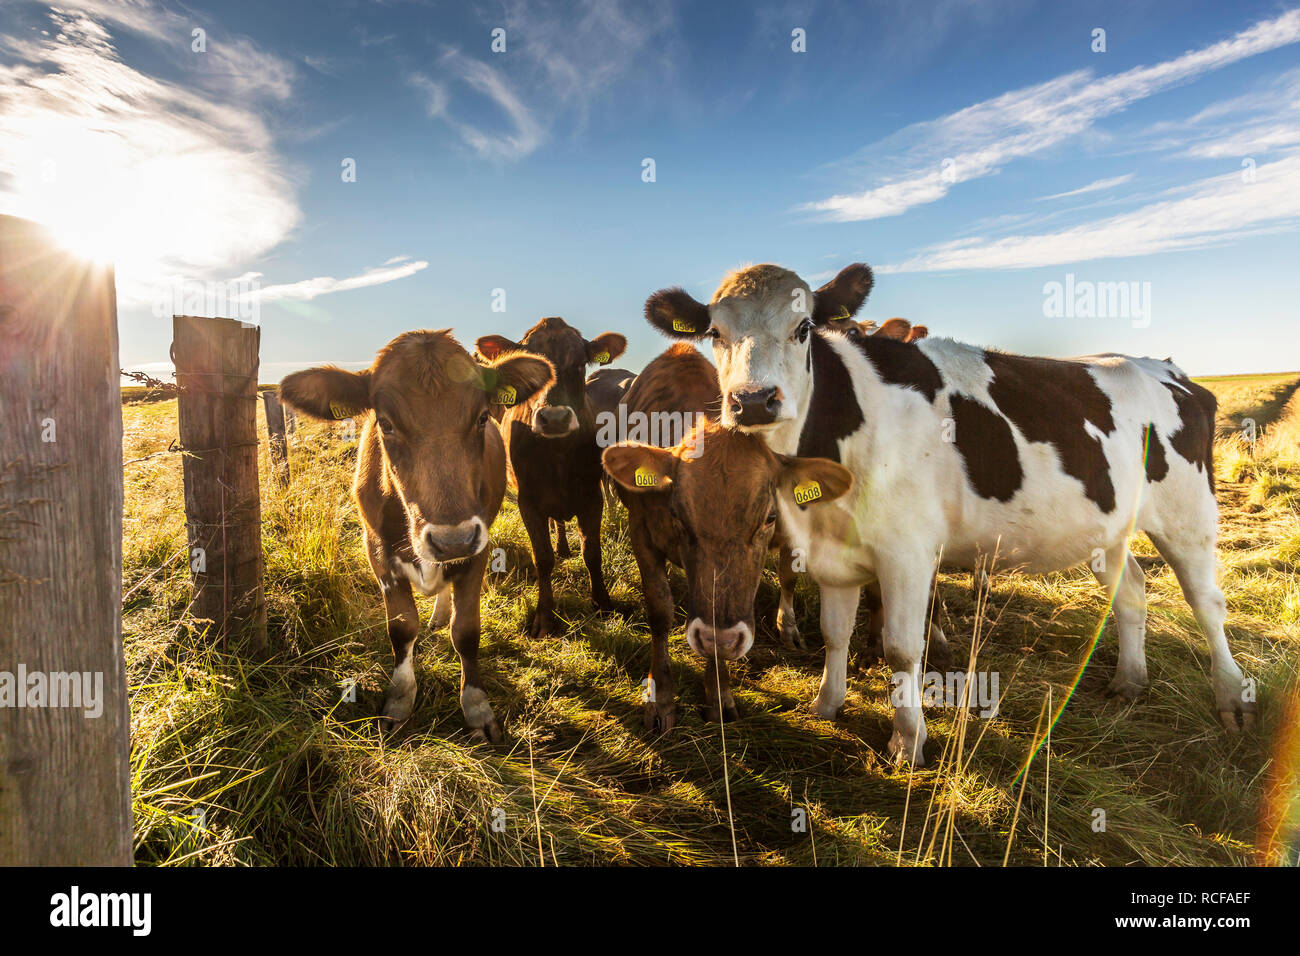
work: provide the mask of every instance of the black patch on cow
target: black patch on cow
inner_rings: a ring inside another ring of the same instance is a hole
[[[1170,444],[1180,456],[1206,474],[1211,494],[1215,491],[1213,464],[1214,423],[1217,410],[1217,401],[1210,391],[1181,375],[1175,377],[1175,383],[1163,382],[1172,394],[1178,410],[1181,424],[1179,429],[1168,437]]]
[[[955,426],[955,443],[964,460],[966,475],[977,494],[984,498],[1008,502],[1022,486],[1023,473],[1011,428],[1006,419],[980,401],[954,392],[949,398]]]
[[[797,453],[799,457],[820,457],[840,462],[838,441],[854,433],[866,421],[858,404],[849,371],[833,347],[820,333],[814,332],[811,338],[809,351],[813,386],[809,410],[800,437]]]
[[[1144,455],[1145,469],[1147,480],[1151,482],[1158,482],[1163,480],[1168,472],[1168,465],[1163,447],[1154,424],[1147,424],[1144,435]]]
[[[937,367],[915,344],[903,342],[883,336],[865,336],[853,341],[855,345],[862,350],[882,380],[889,384],[913,389],[921,393],[932,403],[943,386],[943,380]]]
[[[1088,433],[1085,426],[1089,421],[1104,434],[1110,435],[1115,429],[1110,400],[1098,386],[1085,365],[1077,362],[985,352],[985,361],[994,374],[988,391],[999,410],[1018,427],[1028,441],[1053,444],[1065,473],[1082,482],[1087,497],[1096,503],[1104,514],[1115,509],[1115,492],[1101,440]]]

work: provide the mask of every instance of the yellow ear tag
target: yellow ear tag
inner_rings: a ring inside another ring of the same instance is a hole
[[[647,466],[639,466],[635,472],[634,479],[636,487],[651,488],[657,487],[658,482],[658,477],[656,472]]]
[[[494,404],[508,406],[512,406],[516,403],[517,397],[517,392],[514,386],[505,385],[498,388],[493,399]]]
[[[692,324],[677,318],[673,318],[672,325],[674,331],[686,333],[694,333],[695,330]]]
[[[810,480],[794,487],[794,497],[796,504],[803,505],[822,498],[822,491],[820,485],[816,480]]]
[[[352,418],[360,413],[360,409],[339,401],[331,401],[329,405],[330,411],[334,419],[339,420]]]
[[[593,361],[601,365],[608,363],[611,359],[608,351],[603,351],[593,356]]]
[[[839,320],[852,318],[848,308],[842,305],[840,311],[834,318],[834,320]]]

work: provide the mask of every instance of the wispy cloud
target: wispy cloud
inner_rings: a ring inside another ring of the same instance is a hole
[[[478,157],[510,163],[527,157],[547,141],[555,124],[565,117],[581,128],[594,101],[610,92],[612,85],[632,70],[637,58],[651,51],[651,43],[672,27],[672,15],[664,9],[618,0],[585,0],[577,4],[507,2],[503,16],[490,24],[506,29],[507,52],[480,60],[452,47],[444,50],[432,71],[411,73],[407,82],[425,96],[425,114],[446,123]]]
[[[1134,174],[1130,173],[1115,177],[1096,180],[1086,185],[1076,189],[1045,196],[1039,197],[1038,201],[1048,201],[1077,196],[1095,192],[1104,191],[1129,182],[1134,178]]]
[[[292,283],[273,285],[261,288],[247,296],[250,301],[265,302],[281,300],[292,300],[309,301],[324,295],[374,286],[406,278],[427,268],[429,263],[423,260],[411,261],[405,256],[397,256],[387,261],[383,266],[370,268],[358,275],[340,279],[328,276],[311,278]]]
[[[1152,66],[1143,66],[1099,79],[1084,69],[978,103],[945,117],[909,126],[874,144],[844,164],[874,178],[876,184],[862,191],[840,194],[804,205],[800,209],[834,221],[858,221],[898,215],[913,207],[942,199],[955,184],[994,174],[1011,161],[1046,150],[1092,127],[1097,121],[1158,92],[1252,56],[1300,41],[1300,8],[1259,23],[1225,40]]]
[[[188,22],[143,0],[118,4],[73,0],[48,13],[48,29],[0,36],[0,174],[0,211],[46,223],[57,235],[79,250],[116,260],[119,297],[126,304],[149,301],[153,284],[174,273],[203,278],[256,259],[284,240],[300,220],[294,185],[276,149],[265,118],[268,104],[284,98],[292,88],[292,71],[250,43],[234,40],[217,57],[186,73],[186,84],[159,79],[123,63],[108,26],[135,32],[148,43],[179,23],[184,31],[167,33],[161,56],[205,56],[190,52]]]
[[[1300,154],[1256,167],[1252,182],[1248,171],[1207,178],[1177,191],[1181,196],[1147,204],[1135,210],[1048,233],[1014,235],[995,239],[977,237],[939,244],[899,264],[880,267],[880,272],[918,272],[967,269],[1018,269],[1199,248],[1294,227],[1300,216]]]

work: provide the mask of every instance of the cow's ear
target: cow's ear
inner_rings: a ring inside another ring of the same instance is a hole
[[[905,340],[907,342],[914,342],[928,337],[928,328],[923,325],[913,325],[910,330]]]
[[[708,306],[699,302],[680,288],[662,289],[651,295],[645,303],[645,315],[650,324],[671,337],[682,339],[698,339],[706,334],[711,324]]]
[[[864,263],[856,263],[846,267],[814,293],[814,305],[812,316],[814,323],[820,325],[835,318],[851,318],[859,309],[872,289],[874,279],[870,267]]]
[[[489,362],[494,360],[506,352],[523,351],[523,346],[503,336],[494,334],[481,337],[476,341],[476,350],[479,356]]]
[[[370,408],[370,371],[352,372],[333,366],[322,366],[290,374],[279,384],[280,399],[292,408],[314,418],[325,420],[339,420],[355,417]]]
[[[912,328],[911,323],[904,319],[896,317],[887,320],[877,329],[871,335],[894,339],[900,341],[906,341]]]
[[[676,459],[668,449],[632,442],[607,447],[602,454],[602,462],[607,473],[624,488],[635,492],[666,491],[671,485]]]
[[[502,358],[494,361],[483,369],[481,380],[492,405],[511,406],[527,401],[553,383],[555,379],[554,367],[546,358],[530,354],[513,351]]]
[[[787,500],[801,506],[805,506],[834,500],[844,495],[852,487],[852,474],[847,468],[828,459],[820,458],[799,458],[777,455],[782,469],[777,489]]]
[[[603,365],[608,364],[623,354],[626,349],[627,343],[626,338],[621,334],[610,332],[605,332],[587,343],[588,362]]]

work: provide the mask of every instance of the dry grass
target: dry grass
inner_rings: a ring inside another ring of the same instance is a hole
[[[1002,677],[999,715],[985,721],[957,707],[928,709],[933,768],[915,772],[890,768],[882,758],[890,727],[886,672],[879,663],[851,675],[844,717],[833,724],[803,710],[818,688],[821,652],[789,653],[774,646],[775,580],[766,580],[759,593],[760,642],[732,681],[744,720],[726,727],[725,766],[720,729],[697,718],[702,667],[679,639],[673,649],[685,717],[670,738],[647,738],[640,727],[640,682],[649,664],[648,635],[621,512],[606,516],[607,579],[627,614],[603,621],[590,614],[582,561],[576,556],[557,569],[558,610],[571,625],[564,637],[536,644],[522,634],[534,590],[526,537],[509,503],[492,532],[509,559],[506,573],[487,575],[482,656],[489,694],[508,727],[506,744],[474,747],[460,728],[457,661],[445,631],[423,636],[416,655],[421,698],[404,734],[385,742],[374,726],[391,661],[380,599],[359,547],[359,529],[347,495],[353,449],[324,426],[300,426],[288,492],[263,484],[268,607],[275,657],[253,666],[208,648],[190,615],[179,458],[167,454],[126,467],[124,628],[132,698],[137,860],[147,863],[314,864],[745,864],[1211,865],[1280,860],[1296,827],[1295,696],[1300,628],[1300,514],[1294,489],[1300,485],[1300,395],[1248,455],[1230,436],[1221,445],[1224,583],[1230,606],[1229,640],[1244,670],[1258,681],[1263,726],[1251,737],[1227,737],[1213,714],[1206,648],[1168,570],[1143,539],[1136,548],[1148,568],[1150,692],[1134,706],[1104,698],[1116,651],[1108,627],[1050,739],[1017,783],[1017,773],[1047,730],[1046,703],[1065,700],[1105,609],[1103,594],[1086,571],[1031,578],[995,576],[987,596],[973,593],[969,575],[940,575],[938,613],[958,657]],[[175,435],[174,402],[126,406],[125,460],[163,450]],[[1278,399],[1278,382],[1211,381],[1235,420]],[[816,589],[803,581],[797,599],[805,635],[816,635]],[[340,689],[355,681],[354,703]]]

